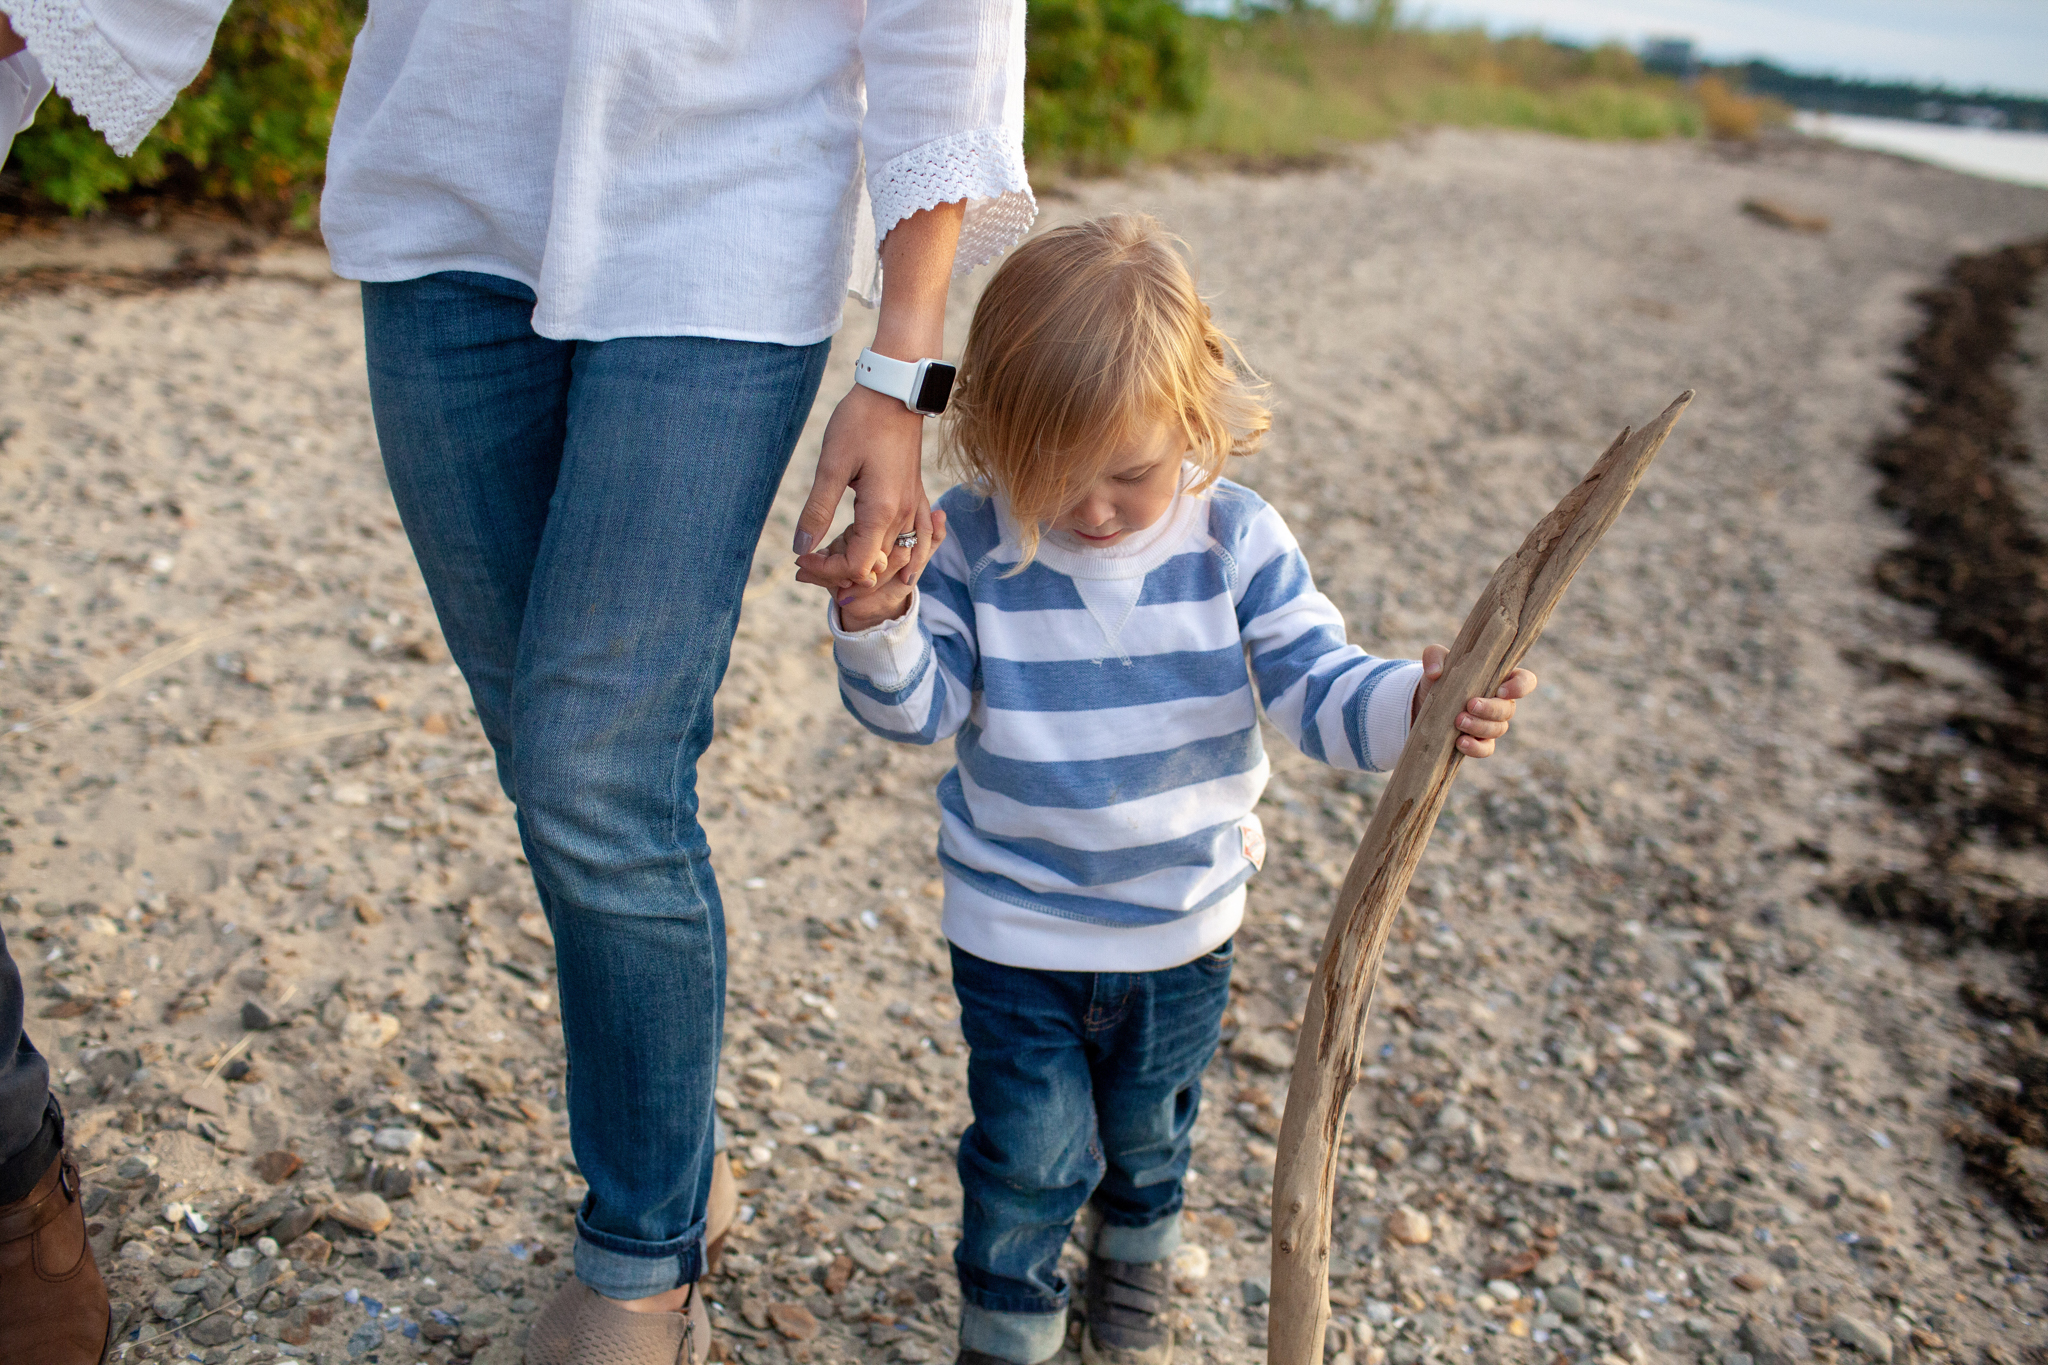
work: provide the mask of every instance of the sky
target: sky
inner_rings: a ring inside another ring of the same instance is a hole
[[[1592,43],[1615,37],[1633,47],[1649,36],[1689,37],[1707,60],[1724,61],[1759,56],[1800,72],[1935,84],[1970,90],[1987,87],[2005,93],[2048,96],[2048,0],[1406,0],[1402,15],[1432,27],[1479,22],[1497,33],[1533,30],[1567,41]]]

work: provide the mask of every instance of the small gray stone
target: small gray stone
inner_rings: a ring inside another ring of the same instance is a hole
[[[1558,1285],[1563,1281],[1568,1271],[1567,1263],[1560,1257],[1554,1255],[1541,1258],[1532,1271],[1532,1276],[1538,1284],[1548,1288]]]
[[[1847,1314],[1837,1313],[1828,1322],[1828,1331],[1839,1342],[1886,1365],[1891,1361],[1893,1349],[1890,1337],[1868,1321]]]
[[[1270,1298],[1270,1280],[1266,1277],[1262,1277],[1242,1279],[1240,1286],[1243,1302],[1248,1307],[1266,1304]]]
[[[423,1134],[417,1129],[400,1126],[393,1126],[376,1130],[372,1144],[380,1151],[408,1156],[417,1151],[423,1141]]]
[[[237,1236],[249,1238],[268,1229],[296,1205],[296,1200],[288,1195],[279,1195],[263,1201],[236,1215],[232,1221],[232,1226]],[[253,1261],[254,1253],[252,1248],[250,1256]]]
[[[864,1271],[871,1275],[878,1276],[886,1272],[894,1262],[893,1257],[876,1249],[859,1237],[850,1233],[842,1239],[847,1255]]]
[[[310,1205],[299,1205],[288,1209],[269,1226],[269,1235],[282,1246],[288,1245],[311,1229],[324,1213],[326,1207],[323,1202]]]
[[[1230,1046],[1231,1056],[1260,1070],[1276,1074],[1288,1073],[1293,1066],[1296,1044],[1293,1036],[1278,1030],[1264,1030],[1255,1032],[1248,1030],[1239,1035]]]
[[[1724,1234],[1688,1226],[1680,1229],[1680,1240],[1691,1250],[1698,1252],[1709,1252],[1733,1256],[1741,1254],[1744,1249],[1739,1241]]]
[[[239,1319],[229,1314],[217,1313],[198,1320],[186,1329],[186,1335],[195,1344],[207,1347],[224,1346],[234,1338],[240,1325]]]
[[[371,1186],[375,1193],[388,1200],[405,1198],[411,1194],[416,1183],[416,1172],[409,1166],[397,1163],[377,1163],[371,1178]]]
[[[246,1000],[241,1009],[241,1023],[244,1030],[261,1031],[275,1027],[278,1021],[266,1007],[254,1000]]]
[[[1547,1290],[1547,1298],[1551,1308],[1566,1320],[1576,1320],[1584,1314],[1586,1300],[1583,1292],[1576,1284],[1562,1283]]]
[[[158,1290],[151,1300],[151,1310],[157,1317],[166,1321],[174,1321],[183,1315],[192,1300],[192,1294],[179,1292],[169,1285]]]
[[[357,1326],[346,1341],[346,1348],[350,1356],[359,1358],[379,1348],[383,1344],[384,1333],[380,1325],[374,1321],[367,1320]]]
[[[1727,1199],[1714,1199],[1701,1202],[1692,1215],[1699,1226],[1717,1232],[1726,1233],[1732,1230],[1735,1220],[1735,1207],[1732,1201]]]

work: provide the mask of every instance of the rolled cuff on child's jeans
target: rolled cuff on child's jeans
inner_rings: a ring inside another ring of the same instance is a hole
[[[1181,1214],[1177,1204],[1168,1215],[1143,1226],[1121,1226],[1105,1221],[1100,1224],[1094,1238],[1093,1254],[1105,1259],[1134,1263],[1160,1262],[1170,1260],[1181,1243]]]
[[[963,1348],[984,1353],[1016,1365],[1038,1365],[1054,1356],[1064,1347],[1067,1327],[1067,1311],[1064,1306],[1048,1313],[997,1311],[968,1301],[963,1302],[960,1313],[960,1342]]]
[[[602,1232],[588,1226],[579,1210],[576,1222],[578,1236],[574,1248],[574,1269],[577,1278],[599,1294],[615,1300],[632,1300],[661,1294],[701,1279],[704,1273],[706,1223],[701,1220],[680,1237],[664,1242],[643,1242]]]

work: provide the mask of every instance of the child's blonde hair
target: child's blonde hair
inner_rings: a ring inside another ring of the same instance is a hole
[[[1040,534],[1099,478],[1116,447],[1146,420],[1176,421],[1188,439],[1188,458],[1203,471],[1189,491],[1203,493],[1220,477],[1226,458],[1254,451],[1271,423],[1261,390],[1232,341],[1215,325],[1176,240],[1148,215],[1119,214],[1049,231],[1016,249],[997,270],[977,305],[959,371],[947,429],[949,453],[972,485],[1007,498],[1024,537],[1025,563],[1034,555]]]

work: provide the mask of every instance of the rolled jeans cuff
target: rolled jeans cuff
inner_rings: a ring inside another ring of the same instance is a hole
[[[966,1349],[985,1353],[1016,1365],[1038,1365],[1054,1356],[1064,1347],[1067,1327],[1067,1310],[1063,1307],[1048,1313],[1008,1312],[984,1308],[970,1300],[963,1302],[960,1312],[960,1344]]]
[[[1099,1224],[1092,1253],[1105,1259],[1131,1263],[1150,1263],[1170,1260],[1181,1243],[1181,1214],[1177,1208],[1172,1212],[1144,1226],[1122,1226],[1105,1221]]]
[[[700,1221],[681,1237],[663,1242],[645,1242],[621,1237],[590,1228],[579,1211],[576,1221],[578,1237],[573,1251],[576,1278],[604,1297],[623,1301],[651,1297],[703,1278],[705,1223]]]

